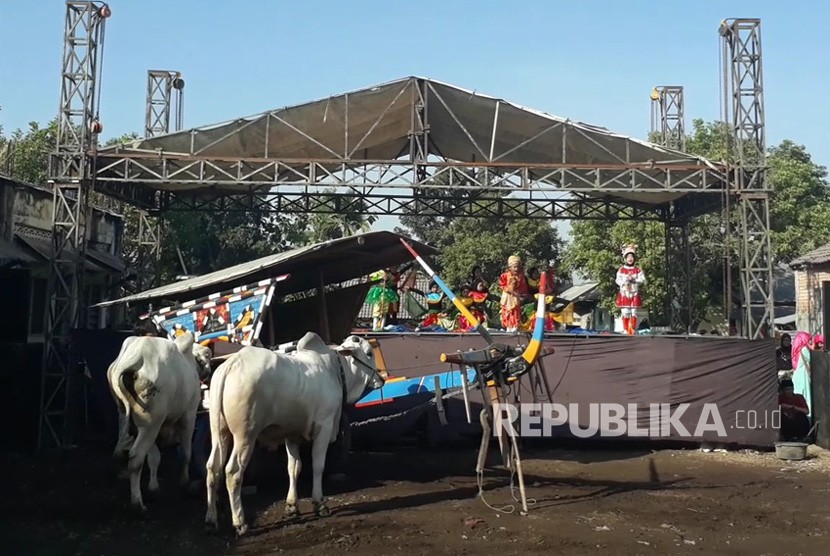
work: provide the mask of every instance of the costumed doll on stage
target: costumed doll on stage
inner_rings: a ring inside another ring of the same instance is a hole
[[[528,283],[522,267],[521,258],[512,254],[508,259],[508,269],[500,275],[499,282],[502,293],[500,300],[501,312],[501,325],[509,332],[516,332],[521,324],[521,313],[522,305],[529,293]]]
[[[412,287],[406,288],[406,290],[420,294],[426,298],[427,306],[427,313],[419,327],[423,329],[432,326],[441,326],[440,316],[444,311],[444,301],[446,297],[435,281],[431,281],[429,285],[429,293],[425,293],[419,289]]]
[[[536,303],[539,298],[538,288],[540,280],[540,275],[538,269],[534,268],[528,271],[527,281],[529,286],[529,290],[537,292],[526,300],[522,309],[523,323],[520,328],[525,331],[532,332],[535,326]],[[549,266],[545,271],[546,279],[545,298],[546,306],[544,332],[554,332],[556,328],[554,313],[550,311],[555,299],[554,291],[555,277],[553,268]]]
[[[615,280],[619,290],[616,300],[616,306],[621,309],[624,333],[631,335],[635,334],[637,327],[637,309],[643,306],[639,290],[640,285],[645,284],[645,276],[642,270],[636,263],[637,244],[627,244],[622,246],[622,253],[625,264],[618,269]]]
[[[387,270],[381,270],[372,274],[369,279],[378,282],[370,288],[367,294],[366,302],[373,305],[373,331],[381,331],[385,327],[387,318],[389,314],[391,305],[397,306],[400,299],[397,290],[397,283],[393,274]]]
[[[474,301],[470,309],[474,316],[482,323],[485,328],[489,327],[489,322],[490,318],[487,306],[488,301],[499,299],[489,293],[487,281],[480,280],[475,284],[475,289],[470,292],[470,298]]]
[[[471,296],[471,289],[469,285],[463,284],[460,289],[459,301],[480,321],[482,320],[480,315],[475,315],[473,307],[475,303],[474,299]],[[468,319],[459,311],[455,318],[455,325],[454,329],[462,331],[469,331],[474,330],[474,328]]]

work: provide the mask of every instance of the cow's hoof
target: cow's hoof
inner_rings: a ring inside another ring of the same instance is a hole
[[[205,533],[210,534],[214,534],[218,533],[219,529],[218,524],[217,522],[205,521],[204,525],[204,529]]]
[[[235,526],[235,528],[236,536],[239,537],[243,536],[248,532],[248,528],[247,524],[241,524],[243,525]]]
[[[286,504],[284,510],[285,516],[290,517],[295,517],[299,515],[298,507],[296,505]]]
[[[319,504],[315,504],[315,514],[319,517],[328,517],[331,515],[331,511],[325,503],[321,503]]]
[[[143,503],[131,503],[131,511],[136,518],[141,519],[147,519],[149,516],[149,512],[146,506],[143,505]]]

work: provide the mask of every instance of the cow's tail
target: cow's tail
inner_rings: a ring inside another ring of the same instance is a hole
[[[210,402],[209,417],[211,433],[212,450],[216,450],[220,462],[222,463],[221,467],[222,471],[227,461],[228,454],[225,453],[226,444],[223,440],[228,431],[227,421],[224,415],[223,406],[223,395],[225,380],[228,372],[235,368],[237,363],[237,354],[232,354],[227,360],[218,367],[211,378],[209,398]]]
[[[140,371],[143,364],[143,357],[140,350],[129,350],[114,363],[115,367],[112,374],[112,389],[117,397],[125,407],[125,417],[130,423],[132,403],[136,404],[146,411],[149,410],[145,402],[136,391],[136,379]],[[153,386],[145,377],[142,382],[147,386],[152,388]]]

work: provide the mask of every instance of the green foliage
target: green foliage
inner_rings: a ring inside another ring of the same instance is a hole
[[[766,181],[773,190],[770,199],[771,236],[774,264],[785,263],[830,241],[830,191],[826,181],[827,171],[813,162],[803,146],[787,140],[768,150]],[[640,245],[643,267],[648,281],[644,289],[646,307],[655,313],[657,322],[667,321],[665,297],[665,246],[660,238],[664,232],[663,223],[636,223],[620,221],[610,224],[606,222],[578,222],[572,226],[572,239],[564,258],[565,268],[570,271],[577,271],[601,283],[605,307],[613,306],[614,287],[611,267],[620,263],[619,248],[622,241],[634,241]],[[724,257],[727,252],[737,253],[738,244],[738,212],[733,205],[730,220],[731,233],[727,241],[725,224],[721,214],[708,214],[695,219],[690,223],[689,234],[692,253],[692,320],[695,327],[708,308],[724,306]],[[695,118],[691,133],[686,139],[686,151],[714,160],[735,162],[735,146],[728,141],[728,126],[722,122],[710,122]],[[738,260],[732,258],[733,296],[738,292]]]
[[[263,211],[230,211],[219,213],[181,211],[174,205],[165,215],[165,247],[162,253],[162,283],[171,281],[179,274],[203,274],[291,248],[306,241],[305,228],[297,224],[297,219],[285,216],[274,217]],[[184,263],[183,269],[179,258],[179,252]]]
[[[769,150],[768,161],[768,181],[773,190],[771,197],[770,223],[772,234],[773,256],[776,261],[786,262],[828,243],[830,239],[830,190],[826,181],[827,173],[825,168],[814,163],[804,147],[786,139],[779,145]]]
[[[435,264],[443,279],[457,287],[467,280],[474,266],[480,266],[483,274],[492,284],[506,267],[508,256],[515,254],[521,256],[527,269],[534,267],[544,269],[551,260],[557,268],[564,247],[556,229],[546,220],[506,220],[490,217],[465,217],[451,218],[411,214],[401,217],[401,227],[395,230],[400,233],[412,236],[437,248],[439,252]],[[452,203],[457,196],[474,197],[485,214],[487,206],[497,200],[493,198],[484,197],[480,191],[471,190],[431,189],[430,195],[445,198],[447,203]],[[453,183],[465,183],[466,175],[459,170],[453,177]],[[434,183],[447,184],[448,173],[435,178]],[[467,184],[473,183],[466,179]]]
[[[44,129],[36,122],[30,122],[28,131],[16,130],[7,139],[4,135],[0,140],[0,152],[5,152],[5,159],[0,167],[0,171],[6,172],[19,181],[35,184],[44,185],[48,177],[48,171],[49,155],[55,148],[57,132],[57,120],[53,120]]]
[[[651,315],[662,315],[665,301],[666,279],[665,248],[665,233],[663,224],[658,222],[619,221],[610,225],[606,222],[590,221],[573,222],[572,229],[573,243],[567,248],[563,260],[563,272],[578,272],[599,283],[599,289],[602,294],[601,306],[613,311],[617,288],[615,281],[616,271],[623,263],[621,246],[626,243],[634,243],[638,245],[639,264],[646,277],[646,283],[643,288],[643,298],[645,307]]]

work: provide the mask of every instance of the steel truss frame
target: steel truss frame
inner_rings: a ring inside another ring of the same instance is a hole
[[[72,329],[77,328],[85,313],[83,279],[89,194],[93,187],[95,174],[94,161],[87,156],[89,149],[97,143],[97,134],[101,129],[98,120],[97,90],[100,74],[100,60],[106,20],[110,14],[109,6],[100,2],[68,1],[66,7],[61,89],[56,148],[49,161],[49,181],[53,188],[52,249],[47,287],[38,438],[38,448],[44,448],[48,443],[60,449],[70,443],[68,421],[68,400],[76,372],[77,356],[74,352],[70,335]]]
[[[770,190],[766,183],[766,147],[760,19],[733,19],[723,21],[720,27],[725,93],[724,102],[734,143],[736,168],[734,189],[738,196],[740,247],[739,259],[746,335],[752,339],[763,337],[774,321],[772,257],[770,230],[769,199]],[[758,319],[756,312],[762,313]]]
[[[182,130],[183,122],[184,82],[181,78],[181,73],[177,71],[163,70],[148,70],[147,83],[147,91],[145,115],[145,137],[152,137],[156,135],[169,133],[170,127],[171,111],[174,117],[174,131]]]
[[[479,163],[435,161],[421,163],[402,160],[380,161],[362,161],[243,158],[228,159],[161,153],[133,153],[99,156],[96,179],[104,192],[119,197],[125,196],[128,190],[137,186],[149,186],[162,184],[183,194],[189,189],[211,186],[211,193],[243,194],[252,187],[259,188],[303,187],[324,186],[352,188],[357,187],[377,187],[387,189],[441,189],[491,191],[524,191],[590,193],[721,193],[727,175],[720,169],[703,166],[653,163],[631,164],[549,164],[521,165],[506,163]],[[195,189],[188,194],[197,196],[201,194]]]
[[[137,255],[136,260],[137,272],[136,283],[137,291],[141,291],[158,285],[159,271],[159,265],[161,256],[163,229],[163,221],[161,217],[153,216],[143,209],[137,209],[138,219]]]
[[[267,192],[259,194],[253,189],[249,195],[223,195],[212,198],[179,195],[174,192],[164,195],[160,210],[164,213],[183,211],[208,212],[258,211],[289,214],[318,214],[400,216],[416,214],[424,216],[447,217],[491,217],[511,219],[520,218],[551,220],[576,219],[599,220],[648,220],[661,221],[665,219],[664,208],[645,205],[633,205],[581,196],[570,199],[551,199],[536,195],[525,198],[511,198],[487,196],[443,196],[434,192],[418,190],[409,194],[374,193],[371,189],[355,188],[349,193],[334,193],[303,191],[294,193],[284,192]]]
[[[651,133],[658,136],[661,145],[683,151],[685,150],[685,121],[684,90],[682,86],[656,86],[652,92],[651,97]]]
[[[145,115],[145,137],[168,133],[170,129],[171,111],[174,118],[174,131],[180,131],[183,126],[184,82],[179,71],[163,70],[147,70],[147,91]],[[163,218],[158,212],[151,216],[146,210],[139,209],[139,226],[137,242],[137,266],[138,276],[136,282],[139,291],[156,285],[161,254],[163,226]]]

